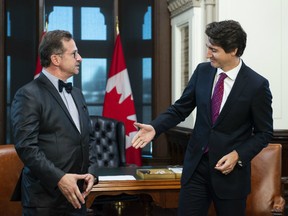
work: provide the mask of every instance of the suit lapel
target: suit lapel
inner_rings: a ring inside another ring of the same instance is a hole
[[[208,80],[208,86],[207,90],[209,91],[207,94],[207,102],[208,100],[207,112],[209,117],[209,121],[212,122],[211,106],[212,90],[215,77],[217,70],[216,68],[212,67],[211,72],[210,70],[209,76],[207,80]]]
[[[78,131],[78,130],[67,108],[62,99],[57,90],[47,77],[41,73],[39,77],[37,78],[44,88],[48,91],[49,91],[52,96],[56,100],[60,107],[65,113],[68,118]]]
[[[215,124],[218,124],[230,110],[231,110],[232,106],[239,97],[241,93],[245,87],[247,82],[246,83],[247,77],[247,72],[246,67],[247,67],[243,62],[243,64],[236,78],[235,82],[227,99],[223,107],[217,120]]]
[[[76,89],[73,89],[75,90],[71,92],[72,96],[77,108],[79,115],[79,120],[81,131],[83,131],[83,120],[85,113],[85,112],[87,108],[85,104],[82,99],[82,96],[76,92]]]

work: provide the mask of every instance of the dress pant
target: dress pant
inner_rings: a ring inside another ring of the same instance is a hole
[[[84,206],[83,204],[81,209],[76,209],[70,204],[69,204],[65,207],[60,207],[54,208],[56,207],[46,208],[27,207],[23,207],[23,211],[22,216],[86,216],[87,214],[85,203]]]
[[[178,216],[207,216],[209,208],[212,202],[213,201],[217,216],[245,216],[246,199],[219,199],[216,195],[212,186],[211,182],[211,178],[209,170],[209,160],[208,153],[205,153],[199,163],[195,171],[190,180],[187,184],[181,186],[179,197]]]

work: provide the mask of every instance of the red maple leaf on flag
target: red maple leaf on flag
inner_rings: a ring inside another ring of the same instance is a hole
[[[121,95],[117,93],[116,87],[114,87],[110,92],[106,92],[106,97],[109,98],[109,107],[107,107],[105,111],[110,113],[109,114],[109,115],[125,124],[126,134],[128,136],[131,132],[135,131],[135,127],[133,126],[134,120],[133,121],[128,118],[126,118],[135,114],[134,106],[134,102],[131,98],[131,96],[128,96],[121,104],[119,103]]]

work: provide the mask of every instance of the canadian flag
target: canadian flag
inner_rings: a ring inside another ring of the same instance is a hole
[[[120,36],[118,33],[115,43],[114,51],[111,65],[107,82],[105,98],[104,97],[103,116],[115,119],[124,123],[126,131],[126,164],[134,164],[140,166],[142,165],[141,156],[141,150],[133,148],[131,143],[132,139],[137,132],[136,128],[132,125],[136,121],[136,115],[134,103],[130,83],[123,52]]]
[[[36,66],[34,74],[34,79],[36,79],[38,77],[42,70],[42,66],[41,65],[39,53],[38,53],[37,57]],[[42,41],[43,38],[46,33],[46,31],[43,31],[41,38],[40,42],[41,41]]]

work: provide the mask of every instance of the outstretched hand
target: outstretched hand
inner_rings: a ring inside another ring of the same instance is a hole
[[[134,126],[138,128],[139,130],[135,136],[133,137],[132,142],[132,146],[137,149],[145,147],[154,137],[156,133],[155,129],[150,125],[146,124],[136,123],[135,121]]]

